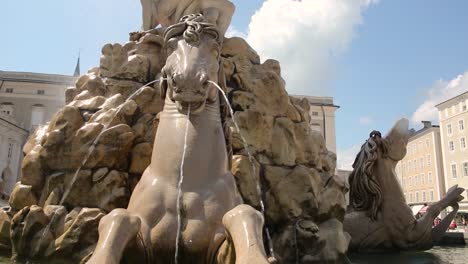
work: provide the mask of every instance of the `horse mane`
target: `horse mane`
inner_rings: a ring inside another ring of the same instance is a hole
[[[182,36],[187,43],[192,44],[197,44],[200,40],[202,34],[207,34],[211,36],[221,45],[223,41],[223,36],[221,36],[216,25],[208,22],[202,14],[191,14],[181,18],[179,23],[169,26],[164,33],[164,41],[165,45],[171,38]],[[230,113],[228,104],[220,97],[219,103],[220,105],[220,111],[221,121],[225,139],[227,155],[228,155],[228,169],[231,170],[233,152],[229,122],[229,117]],[[220,56],[219,63],[219,71],[218,82],[223,92],[227,94],[227,89],[222,58]],[[165,91],[161,91],[161,94],[165,95]]]
[[[210,35],[219,43],[222,44],[222,38],[216,25],[208,22],[205,17],[201,14],[193,14],[182,17],[179,22],[175,24],[170,26],[165,30],[164,35],[164,41],[166,44],[168,40],[176,36],[182,35],[185,41],[192,44],[195,44],[199,42],[202,33]]]
[[[374,166],[379,157],[378,156],[378,152],[380,148],[383,158],[387,157],[388,148],[388,144],[385,139],[382,139],[381,133],[377,131],[372,131],[369,138],[362,146],[353,164],[353,170],[349,177],[350,193],[350,202],[354,209],[358,211],[366,211],[368,216],[373,220],[377,220],[377,215],[383,200],[383,196],[381,188],[375,177],[374,170]]]

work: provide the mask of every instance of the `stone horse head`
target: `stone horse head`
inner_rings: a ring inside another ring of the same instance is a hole
[[[410,135],[408,128],[409,122],[405,119],[400,119],[386,136],[382,137],[381,133],[377,131],[371,132],[369,138],[362,146],[353,165],[354,169],[349,178],[350,188],[350,198],[351,208],[345,216],[344,228],[351,236],[350,250],[366,251],[379,250],[428,250],[441,239],[451,221],[458,211],[458,202],[464,198],[460,194],[465,190],[455,185],[449,189],[442,199],[429,205],[425,215],[417,220],[407,203],[404,194],[396,175],[395,168],[398,162],[406,156],[406,148]],[[432,229],[433,222],[442,210],[449,206],[454,210],[443,219],[440,224]]]
[[[176,103],[177,109],[182,113],[186,113],[190,106],[191,113],[195,114],[200,112],[205,108],[206,104],[213,104],[218,102],[218,91],[216,87],[213,83],[224,83],[224,75],[220,66],[221,60],[221,51],[222,37],[215,25],[207,22],[202,14],[184,16],[179,22],[167,28],[164,35],[165,45],[168,57],[167,58],[166,64],[162,70],[161,95],[164,99],[167,95],[169,99]]]
[[[383,201],[383,192],[382,188],[388,188],[388,185],[384,186],[384,183],[389,182],[397,183],[397,179],[394,170],[398,162],[406,156],[406,148],[410,135],[408,119],[400,119],[394,126],[386,136],[382,137],[381,133],[377,131],[372,131],[368,139],[362,146],[353,164],[353,171],[350,176],[349,180],[350,188],[350,202],[354,209],[360,211],[367,211],[370,218],[376,221],[378,213]]]

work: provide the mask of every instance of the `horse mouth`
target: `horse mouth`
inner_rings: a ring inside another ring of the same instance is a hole
[[[190,114],[196,114],[200,112],[204,109],[205,105],[205,101],[199,102],[183,102],[177,101],[176,104],[178,111],[184,114],[188,114],[190,111]]]

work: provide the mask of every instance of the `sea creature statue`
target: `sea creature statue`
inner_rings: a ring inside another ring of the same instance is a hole
[[[373,131],[368,139],[362,146],[353,164],[354,169],[349,178],[350,190],[350,211],[345,215],[344,228],[351,236],[350,251],[410,250],[426,250],[431,248],[443,235],[458,210],[458,202],[464,198],[460,194],[465,190],[457,186],[450,188],[442,199],[429,206],[425,215],[419,219],[415,219],[411,209],[406,203],[404,195],[395,173],[395,166],[406,154],[406,148],[410,134],[408,129],[409,123],[406,118],[398,121],[386,136],[382,137],[381,132]],[[434,220],[442,210],[450,206],[454,208],[452,212],[444,218],[438,226],[432,228]]]
[[[125,263],[208,263],[264,264],[268,263],[262,240],[263,215],[250,206],[242,204],[242,199],[237,191],[235,180],[228,168],[228,159],[221,115],[220,94],[214,83],[220,83],[222,88],[224,81],[220,53],[222,37],[214,24],[208,23],[203,15],[190,15],[182,18],[180,22],[167,28],[164,35],[168,58],[162,71],[161,94],[165,99],[164,109],[160,116],[160,121],[155,139],[151,162],[133,192],[127,209],[115,209],[101,220],[99,226],[99,240],[93,255],[88,262],[96,264]]]
[[[142,30],[149,30],[154,28],[159,25],[165,28],[178,22],[182,17],[186,15],[199,13],[204,15],[209,22],[215,24],[218,28],[222,37],[227,30],[231,21],[232,16],[235,10],[234,4],[227,0],[141,0],[143,21]]]

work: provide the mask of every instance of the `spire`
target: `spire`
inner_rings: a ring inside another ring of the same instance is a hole
[[[79,51],[79,55],[77,61],[77,62],[73,76],[75,77],[79,77],[80,75],[80,53]]]

